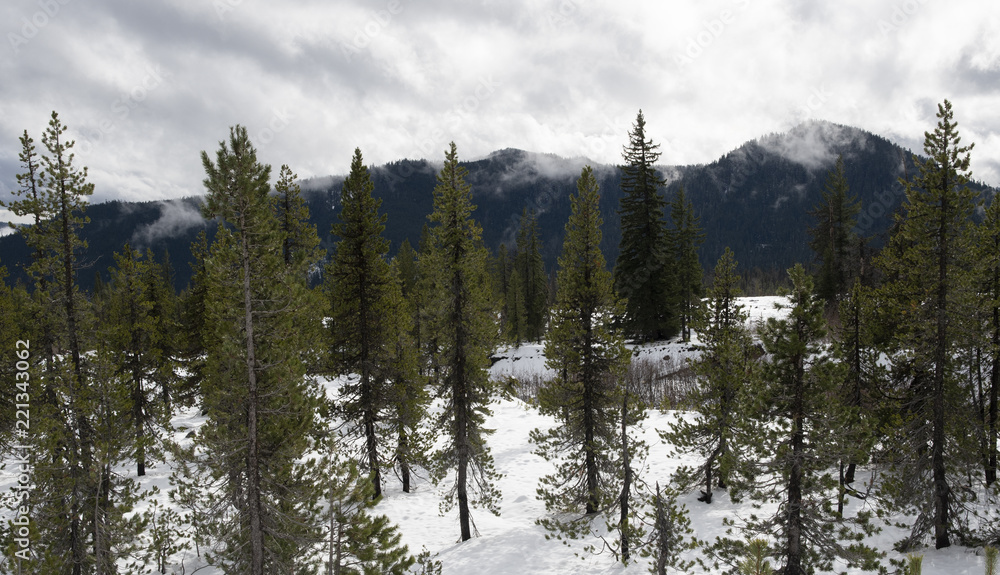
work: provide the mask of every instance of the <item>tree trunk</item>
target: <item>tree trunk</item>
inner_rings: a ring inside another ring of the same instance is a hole
[[[797,358],[797,366],[793,392],[794,396],[792,407],[791,465],[788,483],[786,564],[784,575],[804,575],[802,564],[804,552],[802,545],[802,519],[801,515],[802,499],[803,464],[805,456],[804,409],[804,357]]]
[[[627,389],[623,394],[621,418],[621,434],[623,474],[623,485],[620,500],[620,544],[622,563],[628,565],[630,558],[629,519],[629,505],[633,471],[631,466],[627,430],[628,394]]]
[[[938,256],[938,287],[937,291],[932,410],[932,461],[934,516],[934,532],[935,548],[939,549],[950,546],[949,535],[949,502],[950,490],[947,482],[944,451],[945,443],[945,370],[948,360],[947,317],[949,248],[947,218],[950,211],[948,201],[949,183],[945,177],[941,205],[941,218],[939,232],[940,252]]]
[[[405,430],[401,427],[399,435],[399,439],[397,451],[399,455],[398,460],[400,466],[400,470],[402,485],[402,489],[404,493],[410,493],[410,468],[408,458],[408,438]]]

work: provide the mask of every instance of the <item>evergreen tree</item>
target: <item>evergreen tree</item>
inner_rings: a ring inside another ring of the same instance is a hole
[[[302,260],[315,261],[321,256],[317,252],[319,241],[315,226],[309,223],[309,209],[301,195],[301,189],[296,181],[297,175],[292,172],[288,165],[282,165],[275,188],[276,194],[273,199],[280,230],[283,238],[282,245],[282,256],[286,266],[291,266]]]
[[[861,239],[854,231],[861,206],[855,195],[851,195],[848,187],[843,157],[839,155],[835,167],[828,174],[821,202],[810,213],[816,220],[816,227],[809,229],[811,237],[810,245],[821,265],[817,275],[817,295],[833,306],[850,290],[854,278],[859,275]]]
[[[205,215],[224,221],[206,259],[206,325],[211,327],[202,387],[204,409],[210,417],[196,437],[195,447],[184,455],[195,487],[205,502],[206,516],[200,518],[215,544],[210,559],[227,573],[251,574],[298,572],[308,563],[311,546],[318,541],[321,518],[316,507],[317,491],[302,462],[318,403],[317,391],[308,383],[300,351],[309,347],[302,327],[318,319],[312,313],[318,307],[305,283],[305,269],[315,262],[305,258],[289,269],[282,256],[283,235],[268,196],[270,167],[259,163],[244,126],[231,127],[229,141],[221,143],[214,162],[202,151],[207,193]]]
[[[120,378],[128,390],[124,413],[135,435],[132,442],[138,477],[145,475],[147,456],[157,429],[153,423],[169,415],[162,405],[157,405],[150,397],[150,384],[162,360],[158,350],[164,334],[158,331],[153,315],[154,304],[148,281],[152,261],[142,259],[139,252],[127,244],[122,253],[115,254],[116,267],[112,268],[106,317],[99,330],[100,339],[113,353],[109,359],[110,367],[116,378]]]
[[[994,196],[986,210],[984,220],[978,231],[978,240],[976,244],[976,260],[979,264],[978,270],[979,282],[984,299],[983,304],[987,318],[985,339],[987,343],[989,362],[989,379],[987,403],[984,407],[986,444],[985,449],[985,479],[987,488],[997,481],[997,437],[1000,432],[998,428],[998,393],[1000,393],[1000,201]]]
[[[152,250],[148,247],[145,254],[146,274],[142,279],[146,286],[150,303],[150,319],[152,332],[157,336],[151,339],[149,352],[152,360],[152,370],[149,380],[156,389],[165,414],[171,413],[173,396],[180,378],[176,370],[179,353],[183,350],[177,340],[181,338],[180,330],[181,326],[180,309],[178,298],[174,290],[174,274],[168,251],[164,250],[162,261],[157,261]]]
[[[675,305],[677,306],[680,323],[680,331],[683,341],[689,341],[692,320],[696,310],[700,304],[702,292],[702,270],[698,255],[698,249],[705,236],[699,225],[699,218],[695,215],[692,203],[686,198],[683,186],[680,186],[671,204],[671,217],[673,224],[671,239],[673,247],[673,257],[676,268],[676,292]]]
[[[193,273],[187,288],[180,298],[181,315],[180,344],[182,348],[179,354],[182,358],[188,373],[183,382],[184,389],[180,391],[183,403],[189,405],[194,402],[196,391],[200,389],[204,379],[205,353],[212,336],[212,326],[207,322],[208,268],[209,245],[206,232],[202,229],[189,247],[194,260],[191,264]]]
[[[375,503],[372,492],[372,484],[368,477],[360,472],[355,461],[335,458],[330,462],[325,491],[327,506],[325,517],[326,527],[324,573],[328,575],[404,575],[415,562],[415,558],[409,554],[407,546],[400,543],[401,537],[396,526],[390,523],[388,518],[382,515],[372,515],[371,510]]]
[[[471,188],[464,180],[467,171],[459,165],[455,143],[451,143],[434,190],[434,210],[428,219],[433,223],[427,249],[421,248],[420,265],[428,280],[428,332],[433,334],[435,362],[440,374],[436,377],[437,395],[445,404],[435,423],[435,430],[446,438],[443,446],[434,453],[431,463],[432,477],[439,482],[450,470],[456,470],[455,483],[443,507],[458,504],[461,538],[464,542],[473,536],[470,505],[481,504],[496,514],[499,495],[493,484],[497,476],[486,440],[489,431],[483,427],[495,390],[488,373],[489,356],[495,345],[497,329],[487,267],[488,254],[481,240],[481,228],[472,218]]]
[[[932,526],[935,548],[948,547],[956,519],[950,514],[959,502],[953,499],[953,484],[948,475],[965,476],[961,460],[970,451],[961,447],[963,440],[971,435],[965,427],[969,418],[960,415],[966,408],[962,374],[955,358],[960,357],[961,334],[967,330],[962,321],[971,317],[977,295],[971,281],[971,217],[975,208],[974,193],[967,188],[971,146],[961,146],[950,102],[938,105],[938,123],[934,132],[925,133],[924,152],[928,159],[920,164],[920,174],[905,182],[906,195],[897,230],[878,262],[888,279],[883,289],[884,301],[900,320],[894,336],[893,371],[906,382],[905,430],[900,435],[908,444],[899,448],[916,456],[901,465],[917,471],[907,479],[908,489],[918,501],[929,495],[929,504],[915,503],[921,511],[911,541]],[[930,518],[923,510],[932,509]]]
[[[383,452],[398,439],[398,433],[388,438],[382,421],[389,416],[389,412],[404,407],[394,405],[394,401],[419,400],[393,394],[392,386],[406,385],[416,379],[415,360],[396,356],[398,346],[408,324],[398,279],[392,274],[387,259],[388,241],[383,238],[386,216],[378,213],[381,201],[372,196],[373,184],[360,152],[356,148],[349,175],[342,186],[340,223],[334,225],[333,232],[338,238],[335,254],[326,274],[332,306],[332,356],[336,375],[358,374],[358,380],[349,379],[340,388],[339,408],[348,422],[355,426],[364,443],[362,450],[365,467],[373,483],[373,496],[379,498],[382,492]]]
[[[652,523],[649,540],[642,550],[640,555],[654,559],[649,571],[652,575],[666,575],[668,566],[684,573],[692,567],[694,562],[681,560],[681,554],[698,546],[699,542],[694,536],[685,507],[677,504],[675,493],[669,490],[661,490],[659,484],[655,486],[656,492],[653,499],[652,508],[648,515]]]
[[[510,292],[510,284],[511,264],[506,245],[502,243],[498,246],[496,257],[491,259],[491,266],[490,266],[493,284],[500,310],[500,322],[502,338],[506,340],[509,334],[508,315],[508,303]]]
[[[614,272],[614,285],[618,296],[626,301],[624,323],[626,335],[641,341],[664,339],[676,334],[679,324],[676,307],[671,305],[671,294],[676,290],[669,244],[669,236],[664,217],[665,201],[659,190],[666,183],[653,166],[659,157],[658,146],[646,137],[644,116],[640,110],[623,153],[625,164],[622,168],[622,197],[619,212],[621,220],[621,236],[620,249]]]
[[[524,208],[521,217],[514,266],[519,276],[519,283],[513,283],[513,288],[517,290],[524,309],[524,338],[530,341],[540,341],[544,333],[545,329],[548,294],[547,281],[539,245],[537,217],[535,213]]]
[[[506,332],[509,339],[517,346],[527,338],[527,318],[525,306],[522,275],[515,265],[509,274],[509,287],[505,304]]]
[[[415,288],[418,279],[417,260],[417,254],[413,249],[408,239],[404,239],[395,257],[396,265],[401,284],[401,293],[404,298],[410,298]]]
[[[875,322],[873,308],[872,290],[863,286],[860,278],[856,277],[852,289],[841,299],[839,315],[840,322],[834,347],[834,358],[845,366],[839,400],[851,409],[843,433],[844,440],[856,442],[858,448],[855,455],[858,459],[840,461],[840,499],[837,512],[842,512],[845,497],[849,490],[847,486],[854,482],[857,466],[866,462],[874,448],[876,429],[888,429],[891,425],[885,403],[878,400],[886,377],[885,368],[882,364],[882,351],[876,344],[873,332]]]
[[[878,568],[878,553],[860,543],[864,536],[871,534],[867,512],[860,512],[849,521],[836,513],[828,496],[838,486],[831,471],[839,460],[850,455],[851,442],[838,440],[848,409],[836,400],[837,366],[824,353],[820,343],[825,335],[824,302],[813,295],[813,283],[800,264],[788,271],[793,288],[787,295],[789,312],[785,319],[769,318],[761,334],[764,346],[771,359],[764,367],[764,376],[753,392],[752,407],[757,424],[751,436],[755,440],[745,466],[745,476],[733,484],[734,499],[747,495],[757,503],[777,503],[777,509],[768,517],[751,516],[742,526],[744,535],[776,537],[775,551],[783,563],[782,573],[796,575],[831,570],[834,558],[846,561],[848,566],[871,570]]]
[[[389,384],[386,396],[390,407],[385,422],[389,432],[395,440],[392,459],[404,493],[409,493],[411,489],[411,475],[416,465],[426,466],[429,449],[429,438],[421,429],[421,424],[426,417],[430,396],[427,389],[426,378],[418,373],[418,354],[411,336],[413,311],[402,294],[402,282],[398,280],[398,270],[394,265],[392,271],[394,280],[387,293],[389,309],[396,310],[398,325],[393,332],[394,340],[389,342],[384,367]]]
[[[66,128],[54,111],[42,139],[46,152],[37,164],[32,164],[33,144],[24,132],[21,161],[27,170],[19,177],[21,199],[7,205],[16,215],[33,215],[35,225],[23,230],[34,257],[28,271],[34,282],[34,315],[41,325],[46,363],[43,372],[43,400],[36,410],[32,432],[37,441],[33,481],[37,488],[32,495],[33,520],[39,531],[38,566],[45,572],[67,572],[76,575],[92,572],[95,557],[103,554],[109,541],[97,539],[96,515],[109,508],[113,500],[99,497],[100,488],[108,479],[94,453],[94,415],[98,404],[89,382],[83,357],[87,302],[79,292],[76,280],[80,254],[86,247],[77,232],[88,220],[83,214],[86,204],[85,197],[93,193],[93,185],[86,182],[87,170],[74,167],[73,141],[65,138]]]
[[[760,378],[759,355],[747,325],[748,317],[738,302],[740,291],[738,285],[737,263],[731,250],[727,248],[715,267],[713,284],[695,324],[701,343],[701,354],[690,366],[701,382],[690,401],[697,407],[694,419],[678,418],[667,432],[660,432],[660,437],[680,453],[696,453],[703,462],[695,469],[681,467],[676,479],[684,487],[699,481],[704,487],[699,502],[712,503],[714,487],[727,488],[731,477],[745,453],[747,425],[743,422],[747,392]]]
[[[575,538],[587,533],[591,519],[618,501],[621,485],[620,466],[616,465],[615,454],[619,452],[619,432],[623,423],[619,406],[625,399],[623,386],[619,384],[630,358],[622,333],[611,323],[623,310],[612,289],[612,280],[599,246],[601,239],[598,187],[591,168],[586,166],[577,182],[577,194],[571,197],[572,212],[568,223],[557,275],[558,288],[545,347],[546,366],[558,373],[539,391],[540,412],[558,417],[560,424],[546,432],[534,430],[530,437],[541,456],[556,463],[556,473],[543,477],[538,492],[551,516],[538,522],[546,527]]]

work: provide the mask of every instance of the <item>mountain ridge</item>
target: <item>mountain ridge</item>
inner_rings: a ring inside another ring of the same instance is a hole
[[[807,231],[812,222],[808,212],[819,202],[826,177],[838,156],[843,154],[850,190],[863,202],[858,230],[879,245],[902,198],[901,175],[917,173],[912,153],[885,138],[854,127],[813,120],[796,126],[786,132],[766,134],[748,141],[707,164],[656,167],[668,181],[664,194],[668,201],[682,184],[707,234],[700,253],[703,268],[710,269],[726,245],[734,249],[743,270],[755,268],[780,271],[797,262],[811,262]],[[575,192],[575,181],[584,165],[592,165],[600,185],[604,240],[601,246],[608,261],[615,262],[620,236],[617,208],[621,196],[618,166],[595,163],[584,157],[571,158],[505,147],[482,158],[463,162],[477,209],[473,215],[483,228],[483,241],[493,251],[502,243],[512,247],[523,208],[537,212],[547,270],[553,273],[569,211],[569,195]],[[141,249],[151,248],[158,256],[167,251],[175,268],[175,287],[185,287],[190,277],[190,243],[201,229],[213,236],[216,224],[201,217],[199,196],[147,202],[112,201],[87,207],[92,221],[80,233],[90,244],[85,260],[106,279],[112,253],[128,242]],[[404,239],[417,246],[426,217],[432,210],[437,167],[427,160],[399,160],[370,168],[382,211],[389,215],[385,233],[393,255]],[[323,247],[329,252],[334,244],[329,228],[337,219],[339,190],[345,176],[331,175],[300,181]],[[27,280],[22,270],[30,255],[19,234],[0,237],[1,265],[6,265],[13,279]],[[94,281],[93,274],[80,273],[81,288],[90,289]],[[990,196],[995,190],[977,182],[971,186]]]

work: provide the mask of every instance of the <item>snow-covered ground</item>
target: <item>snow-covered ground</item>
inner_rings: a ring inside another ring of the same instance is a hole
[[[479,508],[472,513],[479,536],[460,543],[457,509],[440,515],[441,490],[451,486],[446,482],[439,489],[428,482],[424,476],[416,480],[412,493],[403,493],[396,478],[389,476],[382,500],[375,511],[385,514],[400,527],[402,538],[414,555],[427,548],[443,565],[444,575],[560,575],[578,573],[637,575],[648,572],[648,563],[643,558],[624,568],[609,554],[589,555],[582,548],[593,541],[564,543],[546,537],[547,531],[535,522],[545,515],[544,505],[535,497],[539,478],[553,471],[552,465],[533,453],[528,434],[535,428],[546,429],[557,423],[518,399],[504,399],[493,405],[493,413],[486,425],[496,431],[488,440],[498,470],[503,476],[498,485],[502,495],[500,517]],[[671,448],[661,442],[655,430],[666,429],[675,418],[688,416],[684,412],[651,410],[642,433],[651,450],[642,473],[647,484],[666,483],[679,465],[696,463],[692,458],[670,457]],[[748,504],[734,505],[725,493],[717,491],[712,505],[697,502],[695,493],[680,496],[679,501],[687,507],[696,538],[710,542],[723,533],[722,519],[750,513]],[[924,575],[981,574],[984,568],[980,550],[955,546],[942,551],[922,550]],[[545,372],[541,345],[529,344],[497,353],[502,358],[490,369],[495,377]],[[633,349],[634,356],[660,359],[667,356],[681,361],[695,353],[690,344],[660,343]],[[159,488],[158,501],[167,507],[170,467],[162,464],[150,469],[140,482],[144,488]],[[173,419],[173,440],[184,442],[188,433],[205,422],[196,409],[179,412]],[[776,315],[773,304],[779,298],[743,298],[753,322]],[[904,537],[904,530],[887,528],[870,542],[888,553],[888,558],[901,558],[892,549],[892,543]],[[184,557],[176,557],[175,573],[191,573],[202,564],[190,550]],[[16,478],[9,464],[0,474],[0,493],[8,493]],[[216,575],[221,572],[205,567],[196,572],[205,575]],[[691,573],[705,573],[699,567]]]

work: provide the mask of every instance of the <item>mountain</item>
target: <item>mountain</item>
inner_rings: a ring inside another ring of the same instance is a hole
[[[749,141],[710,164],[660,167],[667,180],[667,199],[683,184],[707,235],[700,254],[703,267],[709,270],[727,245],[733,248],[743,270],[758,269],[779,272],[797,262],[812,262],[807,230],[814,223],[808,212],[819,202],[827,175],[838,155],[843,155],[850,189],[863,202],[858,231],[880,245],[903,196],[898,178],[917,173],[911,153],[880,136],[855,128],[814,120],[780,134],[771,134]],[[583,158],[569,158],[505,148],[479,160],[464,163],[477,207],[474,216],[482,226],[484,243],[494,251],[501,242],[513,246],[520,215],[525,208],[537,211],[544,257],[548,270],[554,271],[570,209],[569,200],[582,167],[590,162],[600,185],[604,230],[603,250],[609,262],[615,261],[621,232],[617,212],[620,198],[620,171],[614,166],[594,164]],[[216,225],[201,218],[198,198],[141,203],[111,202],[88,207],[91,223],[80,233],[90,244],[85,258],[90,267],[79,274],[82,288],[89,289],[97,272],[107,277],[113,253],[127,242],[141,249],[151,248],[159,256],[169,252],[178,289],[187,285],[191,274],[189,246],[201,229],[213,234]],[[427,215],[432,212],[435,165],[426,161],[403,160],[372,168],[375,191],[389,220],[385,232],[394,253],[405,238],[416,248]],[[331,225],[336,221],[342,176],[332,176],[300,182],[325,249],[332,249]],[[30,255],[19,235],[0,237],[0,264],[6,265],[13,279],[24,279],[23,266]],[[972,186],[990,196],[995,190],[980,184]]]

